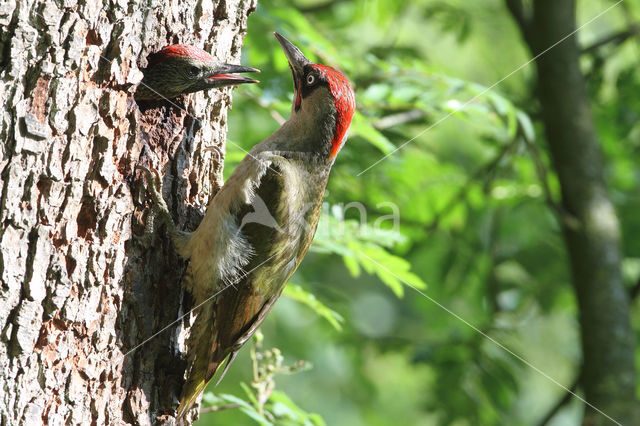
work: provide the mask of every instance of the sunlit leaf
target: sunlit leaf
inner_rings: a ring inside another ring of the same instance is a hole
[[[377,148],[383,153],[386,154],[390,153],[395,147],[383,134],[374,128],[367,118],[363,116],[360,112],[356,111],[350,129],[350,135],[355,136],[360,136]]]
[[[329,322],[336,330],[341,331],[342,327],[341,323],[345,321],[342,316],[325,305],[316,298],[316,296],[297,285],[289,283],[284,289],[283,294],[288,297],[305,305],[312,309],[317,314]]]

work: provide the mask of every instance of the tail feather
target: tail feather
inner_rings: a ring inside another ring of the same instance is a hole
[[[186,381],[183,387],[176,417],[178,424],[191,409],[217,369],[217,366],[211,364],[209,361],[213,355],[211,340],[214,336],[207,332],[207,325],[211,323],[213,314],[210,304],[205,304],[202,307],[192,327],[190,336],[187,344],[189,348],[189,365],[187,369],[187,376]],[[209,372],[213,366],[213,373]]]
[[[207,383],[208,382],[203,379],[197,382],[195,381],[186,382],[184,387],[176,416],[177,421],[180,422],[184,417],[191,409],[197,400],[198,397],[206,387]]]
[[[227,359],[224,370],[222,372],[216,383],[216,386],[218,386],[226,374],[233,361],[237,355],[238,351],[233,351],[229,356]],[[210,377],[213,378],[214,375],[220,364],[217,364],[211,373]]]
[[[192,377],[189,377],[183,388],[181,398],[176,416],[178,421],[182,419],[191,409],[196,402],[199,396],[205,389],[208,384],[214,377],[222,362],[219,362],[208,365],[209,369],[205,378],[197,374]],[[234,351],[228,358],[223,372],[216,383],[216,387],[218,385],[224,376],[234,358],[236,353]]]

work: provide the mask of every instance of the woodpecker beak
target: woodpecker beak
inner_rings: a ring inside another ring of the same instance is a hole
[[[288,60],[293,75],[295,88],[299,90],[304,74],[304,68],[306,65],[311,63],[302,53],[299,48],[298,48],[277,32],[274,32],[274,35],[280,44]]]
[[[219,64],[211,74],[205,78],[206,83],[214,87],[218,87],[234,85],[239,85],[245,83],[259,83],[259,81],[251,78],[239,75],[233,75],[237,73],[250,72],[259,73],[260,70],[253,68],[240,65],[228,64]]]

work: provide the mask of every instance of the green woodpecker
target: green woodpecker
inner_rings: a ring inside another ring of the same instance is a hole
[[[187,288],[194,296],[197,315],[188,340],[188,366],[177,417],[181,418],[188,411],[226,358],[228,367],[238,351],[251,337],[271,310],[286,284],[307,252],[316,230],[329,173],[337,154],[345,142],[355,108],[355,96],[348,80],[338,71],[328,66],[312,63],[293,44],[275,32],[289,62],[294,82],[294,98],[290,118],[277,131],[253,148],[237,167],[222,188],[211,201],[204,218],[194,233],[188,234],[176,230],[162,197],[157,179],[147,170],[150,192],[160,215],[167,224],[179,254],[190,261],[184,281]]]
[[[219,63],[207,52],[194,46],[181,44],[174,44],[163,48],[149,57],[147,68],[143,72],[144,76],[135,93],[135,100],[148,100],[173,99],[180,95],[213,88],[237,85],[245,83],[257,83],[257,80],[233,74],[241,72],[260,72],[256,69],[239,65]]]

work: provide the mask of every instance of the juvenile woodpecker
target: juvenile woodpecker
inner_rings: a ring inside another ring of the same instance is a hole
[[[259,72],[259,70],[249,67],[218,62],[207,52],[194,46],[182,44],[174,44],[163,48],[149,57],[147,68],[143,72],[144,76],[135,93],[135,100],[157,100],[166,98],[173,99],[180,95],[213,88],[237,85],[245,83],[257,83],[258,81],[247,77],[235,75],[233,73],[248,72]]]
[[[150,193],[161,216],[167,224],[174,243],[180,255],[190,260],[184,282],[194,296],[197,315],[188,340],[188,368],[177,415],[179,419],[188,411],[226,358],[228,367],[241,347],[254,333],[271,310],[286,284],[307,252],[316,230],[329,173],[337,154],[345,142],[355,108],[355,97],[349,81],[338,71],[328,66],[310,62],[300,50],[279,34],[275,34],[289,62],[294,82],[294,98],[290,117],[277,131],[254,147],[237,167],[220,191],[213,198],[201,223],[193,233],[187,234],[176,229],[162,197],[157,179],[147,170]]]

